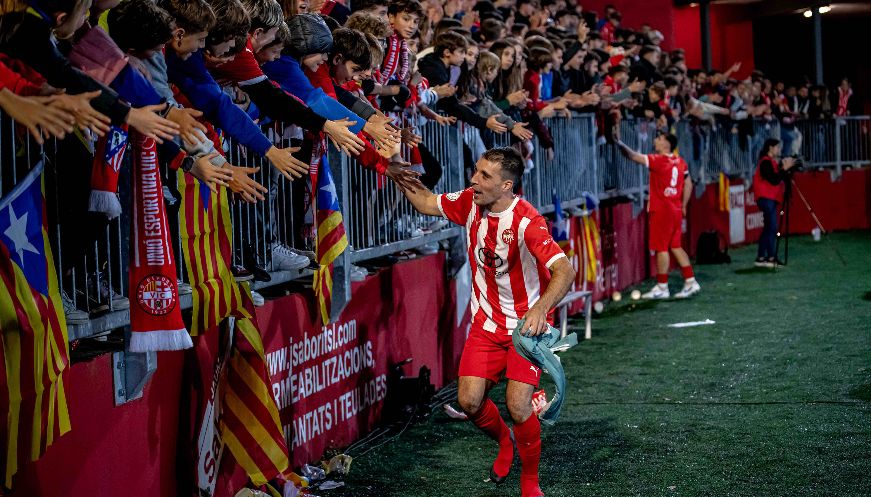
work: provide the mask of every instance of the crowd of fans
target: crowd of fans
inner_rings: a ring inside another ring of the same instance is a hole
[[[108,134],[111,126],[125,126],[161,143],[160,154],[163,167],[182,168],[214,189],[228,187],[244,202],[261,202],[268,189],[253,179],[254,170],[227,162],[218,133],[266,158],[288,180],[303,179],[324,152],[326,138],[364,167],[385,175],[404,187],[436,185],[444,168],[421,140],[420,126],[428,122],[463,126],[467,166],[504,133],[532,165],[533,139],[550,157],[556,147],[546,119],[575,111],[596,113],[602,143],[612,139],[610,130],[624,118],[652,119],[663,132],[684,119],[736,126],[752,117],[779,121],[788,128],[797,119],[849,115],[854,104],[848,80],[829,93],[826,87],[773,82],[757,70],[744,80],[736,80],[740,62],[725,70],[706,71],[688,67],[683,49],[662,50],[663,34],[648,25],[627,29],[615,7],[598,14],[562,0],[363,0],[352,2],[352,10],[331,0],[144,0],[4,0],[0,20],[0,107],[39,142],[49,137],[67,138],[75,147]],[[289,127],[294,147],[281,147],[265,129],[277,122]],[[65,156],[82,164],[64,164],[73,175],[87,177],[91,161],[81,152]],[[300,255],[276,243],[271,250],[282,255],[282,265],[296,265]],[[402,145],[411,148],[410,160],[399,152]],[[75,213],[78,198],[66,205]],[[72,139],[75,128],[84,139]]]

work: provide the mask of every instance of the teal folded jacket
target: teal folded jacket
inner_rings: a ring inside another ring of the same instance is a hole
[[[541,422],[549,426],[554,424],[559,417],[566,390],[566,380],[565,373],[559,358],[555,355],[553,351],[563,351],[577,344],[578,340],[575,333],[570,334],[564,338],[560,338],[560,332],[556,329],[549,325],[545,333],[535,336],[525,336],[520,333],[525,321],[521,319],[512,335],[514,347],[520,355],[551,376],[555,384],[556,391],[554,396],[539,416]]]

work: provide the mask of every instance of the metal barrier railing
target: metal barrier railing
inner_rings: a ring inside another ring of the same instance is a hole
[[[596,131],[595,116],[588,114],[564,118],[551,118],[547,122],[556,146],[554,152],[553,160],[547,160],[547,152],[539,147],[535,147],[534,160],[535,166],[531,172],[534,188],[532,192],[535,196],[533,202],[542,213],[552,212],[554,208],[553,203],[553,193],[558,196],[562,206],[566,208],[580,205],[586,192],[597,197],[601,191],[598,180],[599,168],[599,156],[596,143]]]
[[[70,339],[106,332],[129,324],[127,293],[127,256],[129,241],[129,212],[112,221],[86,213],[89,170],[93,156],[76,136],[38,146],[7,117],[0,113],[0,196],[5,195],[40,160],[45,161],[47,210],[52,224],[49,230],[63,296],[77,320],[70,320]],[[417,213],[391,182],[331,149],[329,160],[335,178],[351,248],[337,263],[337,275],[345,280],[333,290],[345,301],[350,298],[349,264],[450,239],[454,242],[463,230]],[[532,158],[534,167],[523,176],[524,196],[543,213],[553,211],[552,192],[556,192],[565,208],[579,204],[585,191],[601,198],[628,196],[643,206],[648,180],[646,169],[626,160],[613,144],[599,143],[593,115],[576,115],[572,117],[547,120],[557,147],[552,161],[547,159],[546,152],[536,144]],[[254,204],[232,202],[233,264],[249,263],[251,256],[270,273],[271,281],[252,285],[256,289],[312,275],[309,268],[280,272],[270,257],[275,243],[299,250],[313,250],[314,221],[310,214],[307,188],[303,181],[290,182],[270,167],[267,161],[229,139],[223,144],[229,161],[234,165],[262,167],[254,178],[269,189],[265,201]],[[697,184],[715,183],[720,172],[751,179],[760,147],[766,138],[789,134],[776,122],[753,121],[752,127],[740,129],[681,121],[676,128],[680,150]],[[795,126],[802,138],[797,148],[811,167],[828,167],[839,173],[844,166],[868,163],[871,157],[868,116],[821,121],[798,121]],[[425,147],[442,169],[433,189],[437,192],[458,191],[467,185],[463,146],[467,138],[462,124],[447,127],[430,122],[420,129]],[[652,122],[627,119],[620,123],[622,141],[643,153],[652,153],[656,130]],[[118,190],[122,206],[129,205],[129,167],[122,167]],[[508,133],[492,137],[496,146],[512,144],[512,137]],[[187,280],[183,257],[177,257],[179,281]],[[288,138],[275,135],[275,144],[290,146]],[[181,307],[191,306],[190,296],[181,295]],[[181,252],[180,237],[173,233],[175,249]],[[175,180],[171,174],[166,184],[171,190]],[[169,209],[171,229],[178,228]],[[404,150],[406,160],[411,159],[410,150]]]
[[[688,164],[691,176],[696,183],[705,184],[716,182],[721,172],[734,177],[740,177],[750,181],[753,175],[759,152],[766,139],[771,138],[780,138],[781,131],[777,121],[752,120],[742,124],[732,123],[726,125],[682,120],[676,126],[680,154]]]
[[[46,207],[49,223],[48,233],[53,253],[64,308],[68,309],[69,339],[75,339],[89,334],[96,324],[89,317],[99,312],[109,317],[96,327],[102,331],[119,327],[128,323],[126,291],[127,284],[126,257],[130,226],[126,212],[119,218],[109,221],[103,216],[88,216],[87,205],[90,190],[88,170],[92,167],[92,155],[75,136],[63,141],[49,140],[43,146],[39,146],[5,114],[0,113],[0,197],[7,195],[31,169],[41,162],[45,164],[44,172]],[[122,198],[129,198],[129,180],[124,184],[127,168],[123,168],[121,184],[125,186],[120,192]]]
[[[616,144],[612,143],[605,143],[598,146],[599,168],[600,172],[597,178],[599,195],[602,199],[614,196],[627,196],[641,202],[648,185],[648,174],[647,170],[623,156]],[[629,146],[640,153],[646,154],[653,153],[653,141],[657,135],[655,125],[652,121],[625,119],[620,122],[620,139]]]
[[[835,177],[840,176],[844,167],[854,167],[871,162],[871,116],[851,116],[822,120],[800,120],[795,123],[793,129],[794,136],[787,137],[786,129],[782,133],[785,146],[788,137],[793,144],[797,142],[792,151],[800,155],[808,166],[818,168],[834,168]]]
[[[436,242],[444,238],[448,226],[444,223],[435,223],[440,219],[419,214],[389,179],[372,170],[364,168],[358,161],[331,150],[330,161],[337,184],[344,185],[343,217],[351,251],[352,262],[380,257],[413,247]],[[436,165],[442,169],[433,190],[439,193],[455,191],[465,187],[463,164],[462,139],[458,126],[443,126],[431,121],[421,128],[424,149],[413,155],[410,148],[403,147],[403,158],[423,173],[423,164],[415,164],[415,157],[425,156],[423,161],[430,161],[430,168]],[[427,175],[429,179],[438,174],[431,170]]]

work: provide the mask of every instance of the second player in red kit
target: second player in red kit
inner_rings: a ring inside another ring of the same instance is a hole
[[[675,295],[676,298],[686,298],[700,291],[700,286],[696,280],[687,254],[682,247],[682,222],[692,190],[692,183],[690,179],[686,162],[674,152],[677,146],[677,138],[670,134],[660,134],[654,141],[655,154],[644,155],[636,152],[620,141],[618,145],[625,156],[631,160],[648,168],[650,187],[648,209],[650,251],[656,252],[657,283],[652,289],[641,296],[647,299],[662,299],[671,297],[668,286],[669,251],[674,256],[680,267],[685,281],[682,290]]]

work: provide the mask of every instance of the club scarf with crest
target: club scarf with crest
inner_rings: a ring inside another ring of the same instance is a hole
[[[41,457],[52,443],[71,428],[64,386],[64,374],[70,362],[67,329],[54,262],[48,238],[44,191],[42,174],[43,166],[41,161],[12,191],[0,200],[0,369],[0,468],[3,472],[3,486],[11,488],[13,477],[20,466]]]
[[[186,349],[192,347],[192,341],[183,323],[179,302],[175,260],[170,244],[170,237],[165,208],[156,145],[153,139],[134,133],[130,135],[134,146],[132,174],[132,211],[129,292],[132,303],[130,309],[131,330],[130,351],[137,352]]]

